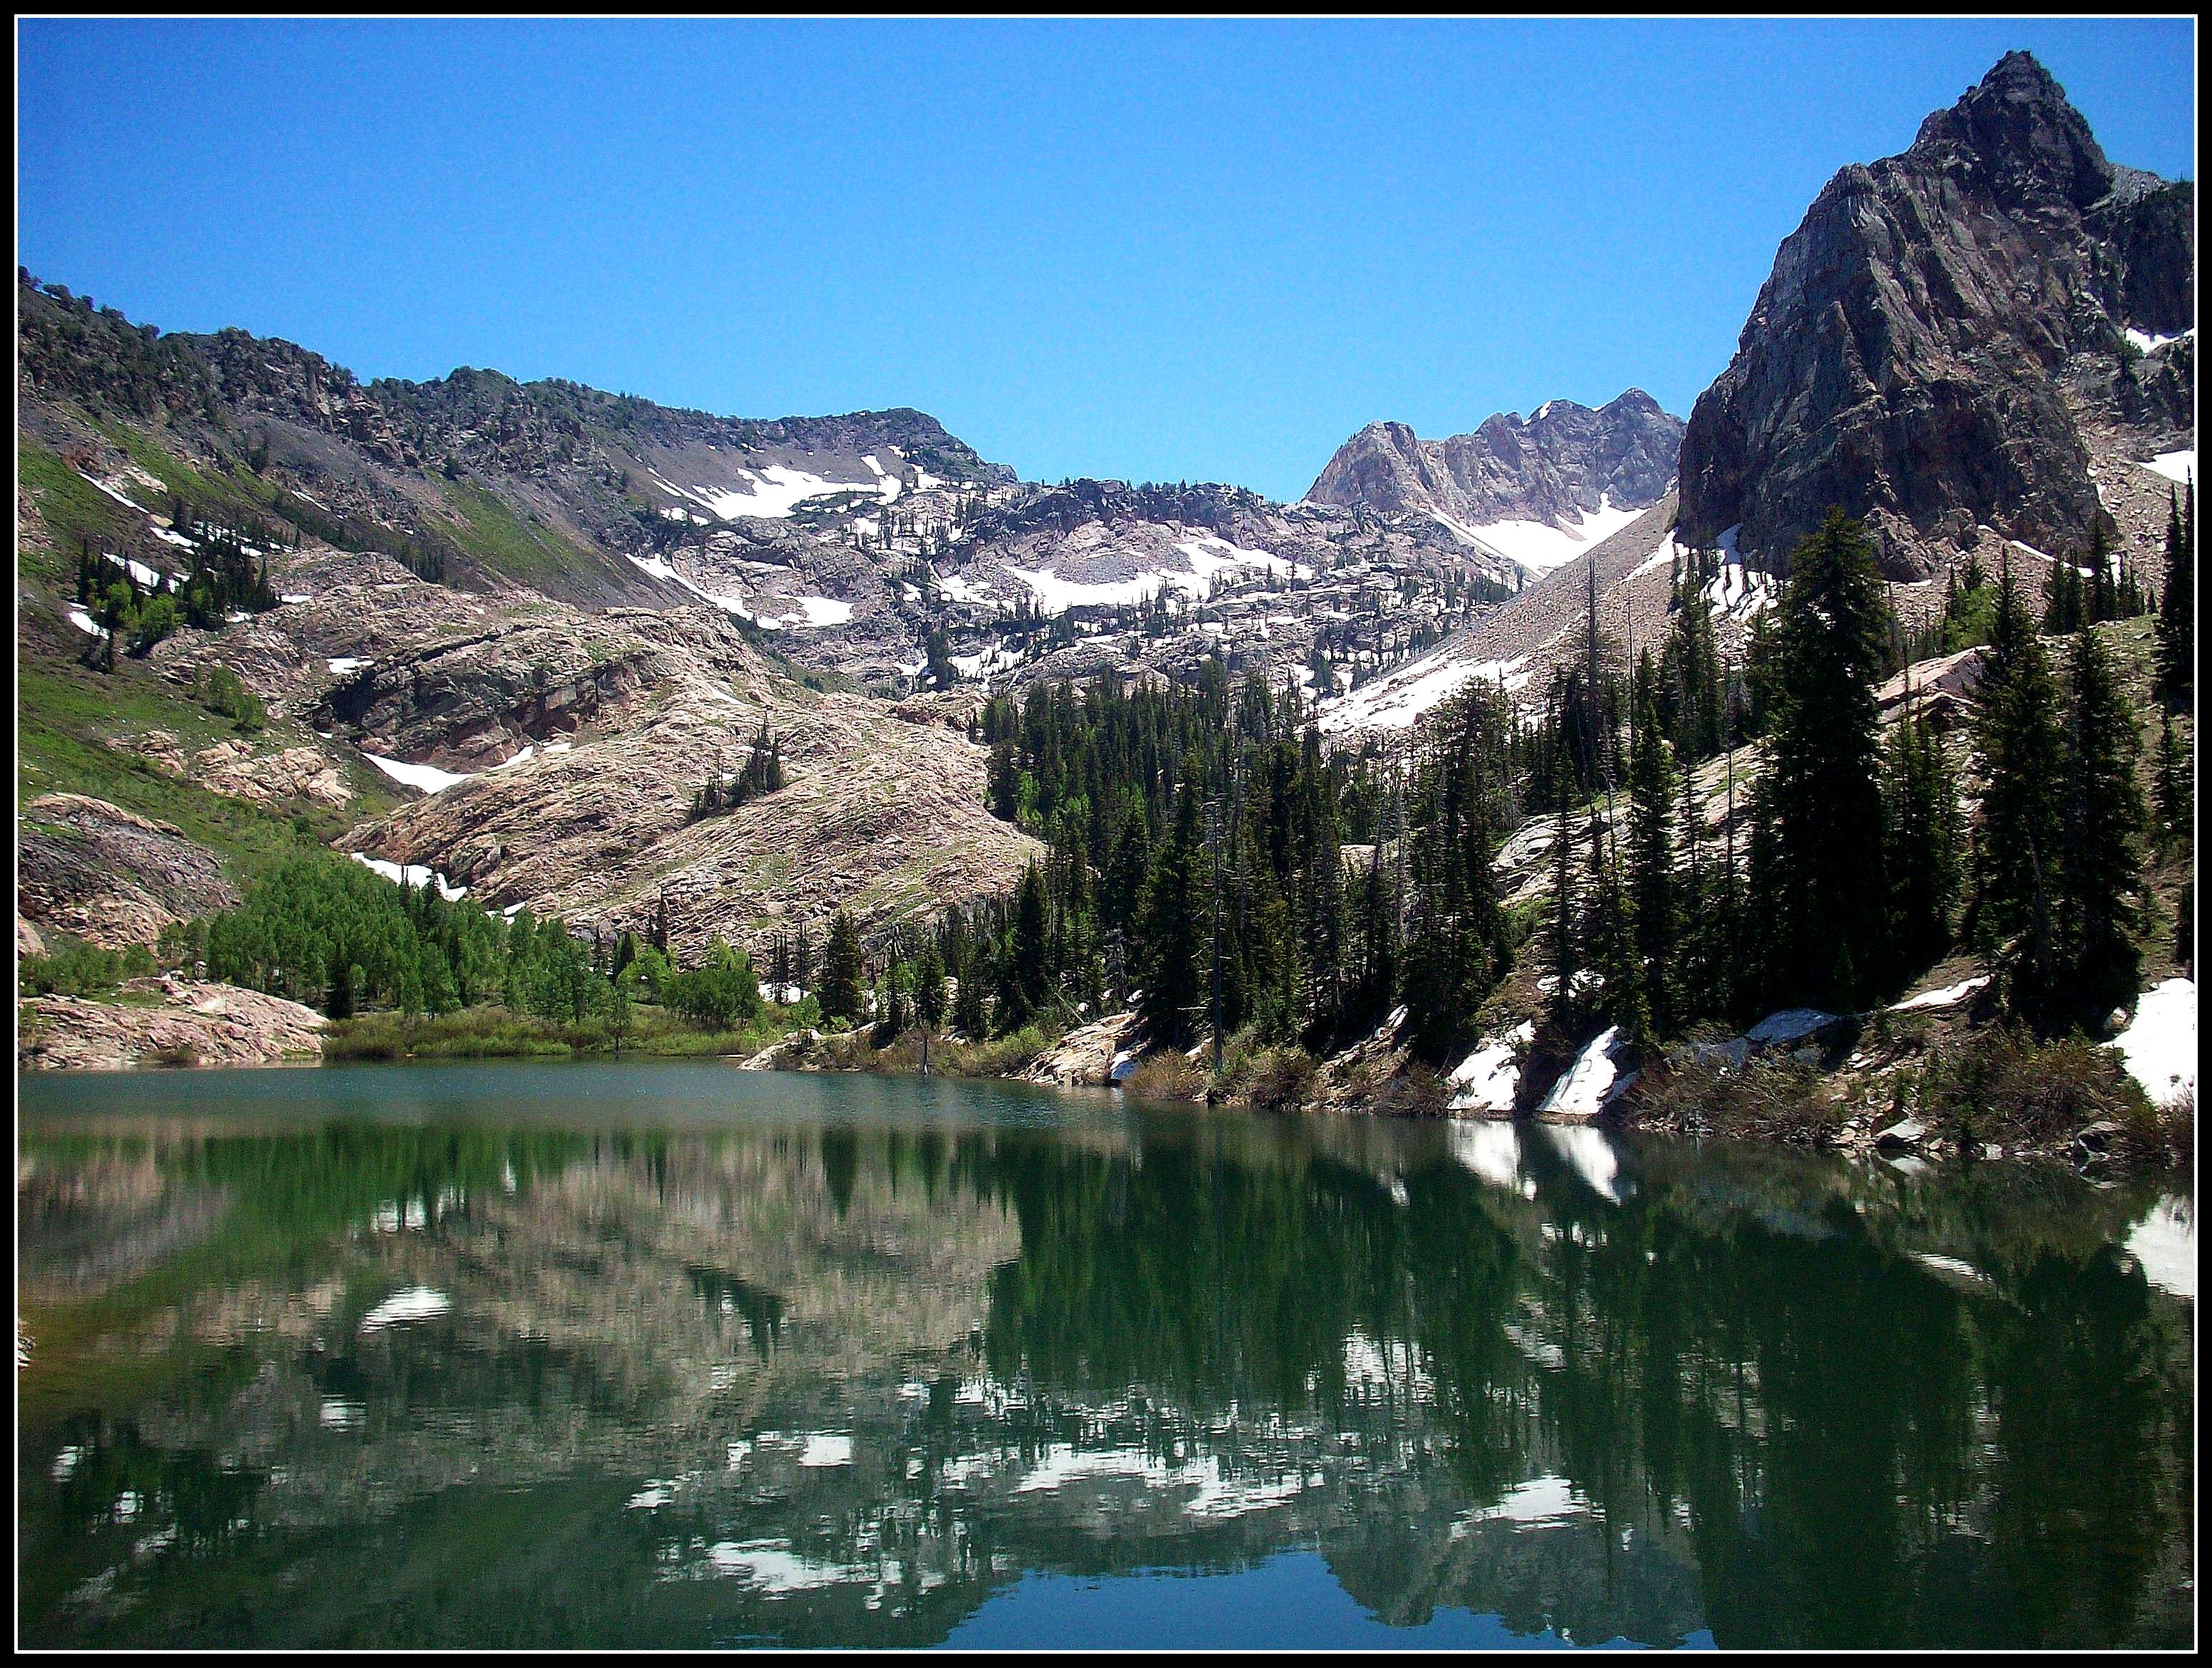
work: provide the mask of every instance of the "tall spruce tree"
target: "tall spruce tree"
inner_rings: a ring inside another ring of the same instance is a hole
[[[1052,995],[1052,972],[1048,950],[1048,924],[1045,880],[1039,866],[1033,862],[1025,868],[1016,892],[1013,926],[1000,988],[999,1026],[1006,1032],[1018,1028],[1048,1006]]]
[[[1629,811],[1628,879],[1635,965],[1643,1006],[1650,1026],[1663,1034],[1678,1022],[1680,910],[1673,819],[1673,765],[1662,729],[1656,691],[1656,675],[1647,652],[1639,665],[1633,709]]]
[[[1770,764],[1757,792],[1771,837],[1754,850],[1765,860],[1754,875],[1754,907],[1765,922],[1769,1000],[1855,1007],[1888,974],[1892,956],[1881,802],[1878,782],[1879,710],[1873,687],[1883,667],[1889,633],[1886,594],[1863,526],[1832,508],[1820,529],[1801,542],[1791,557],[1790,576],[1778,606],[1765,685]]]
[[[1419,1057],[1440,1064],[1454,1046],[1466,1041],[1474,1016],[1494,988],[1508,953],[1492,863],[1504,813],[1499,800],[1512,721],[1510,709],[1497,691],[1479,686],[1455,700],[1429,729],[1429,744],[1417,768],[1407,838],[1414,893],[1406,947],[1403,990],[1412,1048]]]
[[[2052,917],[2062,822],[2061,794],[2064,748],[2056,690],[2045,654],[2018,592],[2008,560],[2002,570],[1978,698],[1974,730],[1984,786],[1974,833],[1973,941],[2012,1011],[2036,1023],[2056,1010],[2058,968]]]
[[[1892,931],[1898,954],[1906,966],[1918,966],[1941,955],[1951,941],[1951,915],[1960,880],[1960,816],[1957,786],[1940,737],[1925,718],[1909,708],[1887,739],[1884,760],[1885,859],[1891,891]]]
[[[2157,678],[2160,695],[2173,705],[2185,706],[2193,703],[2194,516],[2192,484],[2185,497],[2170,494],[2170,514],[2166,551],[2166,569],[2157,623]]]
[[[2045,1020],[2052,1027],[2072,1020],[2093,1030],[2112,1009],[2133,1007],[2142,962],[2135,938],[2142,861],[2140,843],[2147,818],[2136,771],[2137,741],[2135,719],[2118,682],[2108,649],[2093,628],[2077,635],[2070,658],[2058,892],[2059,1006]]]
[[[865,983],[861,951],[855,926],[846,911],[840,910],[833,916],[824,950],[819,1004],[824,1017],[857,1024],[862,1014]]]
[[[1139,1009],[1153,1038],[1179,1049],[1188,1046],[1206,999],[1202,938],[1205,886],[1211,875],[1200,874],[1202,804],[1195,784],[1186,782],[1179,797],[1172,833],[1159,847],[1147,887],[1139,940],[1145,983]]]

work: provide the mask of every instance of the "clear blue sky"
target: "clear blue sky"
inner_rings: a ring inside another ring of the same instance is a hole
[[[2113,159],[2175,177],[2194,170],[2193,22],[2027,20],[1840,22],[25,22],[19,25],[19,261],[164,330],[240,326],[300,341],[368,377],[434,377],[463,363],[580,381],[720,412],[763,417],[912,405],[1026,477],[1225,479],[1295,498],[1348,434],[1382,417],[1439,435],[1559,396],[1595,405],[1635,384],[1680,415],[1724,366],[1777,246],[1837,167],[1904,149],[1927,111],[1951,103],[2009,47],[2033,50],[2067,88]]]

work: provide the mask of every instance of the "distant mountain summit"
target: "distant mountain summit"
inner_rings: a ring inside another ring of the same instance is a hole
[[[1659,500],[1673,486],[1684,424],[1641,390],[1632,388],[1595,411],[1569,400],[1549,400],[1525,421],[1516,413],[1494,414],[1471,433],[1425,441],[1403,423],[1371,423],[1340,447],[1305,496],[1308,502],[1364,509],[1386,517],[1425,515],[1467,539],[1539,571],[1558,565]]]
[[[2111,163],[2059,85],[2030,54],[2012,52],[1952,107],[1929,115],[1905,154],[1838,172],[1779,250],[1726,371],[1696,403],[1682,446],[1680,516],[1684,543],[1709,545],[1735,527],[1739,549],[1782,557],[1834,503],[1869,521],[1893,577],[1916,577],[1975,539],[1978,524],[2039,547],[2074,549],[2108,513],[2092,460],[2135,460],[2193,440],[2193,186]]]

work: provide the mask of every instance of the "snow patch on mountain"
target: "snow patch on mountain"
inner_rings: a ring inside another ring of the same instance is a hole
[[[1507,661],[1466,661],[1449,645],[1345,695],[1322,703],[1318,722],[1324,734],[1334,734],[1370,728],[1407,728],[1445,701],[1477,683],[1492,683],[1510,695],[1528,687],[1533,675],[1526,655]]]
[[[468,775],[451,773],[427,764],[416,764],[365,752],[363,756],[386,775],[404,785],[416,787],[427,794],[435,794],[470,778]]]
[[[1613,508],[1607,495],[1601,496],[1600,509],[1584,513],[1573,527],[1560,527],[1540,520],[1512,520],[1469,526],[1436,511],[1436,519],[1462,538],[1534,574],[1546,573],[1576,557],[1635,520],[1644,510]]]

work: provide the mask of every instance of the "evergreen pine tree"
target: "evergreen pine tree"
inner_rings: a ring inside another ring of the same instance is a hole
[[[1647,653],[1639,666],[1633,712],[1630,782],[1628,860],[1635,969],[1644,1014],[1658,1032],[1669,1031],[1677,1020],[1675,993],[1680,924],[1673,818],[1673,769],[1657,708],[1655,670]]]
[[[1048,911],[1044,877],[1034,861],[1026,867],[1016,892],[1013,928],[1000,993],[1000,1029],[1009,1032],[1020,1027],[1048,1005],[1052,995],[1051,971],[1048,953]]]
[[[2063,747],[2056,691],[2046,657],[2016,589],[2008,561],[2002,570],[1981,685],[1978,691],[1975,736],[1984,783],[1975,833],[1974,943],[2013,1011],[2039,1024],[2053,1009],[2057,968],[2051,917],[2060,838]]]
[[[2054,1026],[2069,1016],[2093,1028],[2113,1008],[2134,1007],[2142,960],[2134,939],[2142,867],[2139,838],[2147,819],[2136,774],[2136,729],[2104,643],[2094,629],[2085,629],[2076,636],[2070,661],[2058,892],[2059,985],[2067,1005],[2048,1017]]]
[[[925,1027],[933,1032],[940,1027],[946,1015],[946,989],[945,965],[934,937],[925,942],[915,964],[915,1005],[919,1020]]]
[[[1950,915],[1960,881],[1959,812],[1956,785],[1940,738],[1922,716],[1909,709],[1887,737],[1884,755],[1885,857],[1890,886],[1893,936],[1899,959],[1909,967],[1919,966],[1940,956],[1951,941]]]
[[[820,1006],[824,1018],[857,1023],[862,1015],[864,982],[861,952],[854,924],[842,908],[833,916],[823,954]]]
[[[2193,611],[2194,607],[2193,486],[2189,490],[2185,506],[2180,495],[2170,495],[2170,514],[2166,544],[2166,563],[2157,624],[2157,681],[2160,694],[2172,705],[2187,706],[2193,701]]]
[[[1766,681],[1771,761],[1758,795],[1772,834],[1751,906],[1767,930],[1769,993],[1773,1000],[1854,1007],[1889,969],[1888,887],[1884,865],[1882,808],[1878,781],[1879,712],[1873,688],[1884,663],[1889,630],[1886,594],[1863,527],[1832,509],[1821,528],[1798,545],[1778,606]]]
[[[2193,781],[2189,762],[2179,743],[2171,713],[2162,711],[2155,790],[2160,844],[2166,849],[2187,852],[2193,833]]]
[[[1194,784],[1186,783],[1180,794],[1172,835],[1159,849],[1147,886],[1139,944],[1145,984],[1139,1010],[1155,1039],[1181,1049],[1188,1046],[1205,1000],[1200,959],[1201,878],[1196,870],[1201,840],[1201,807]]]

